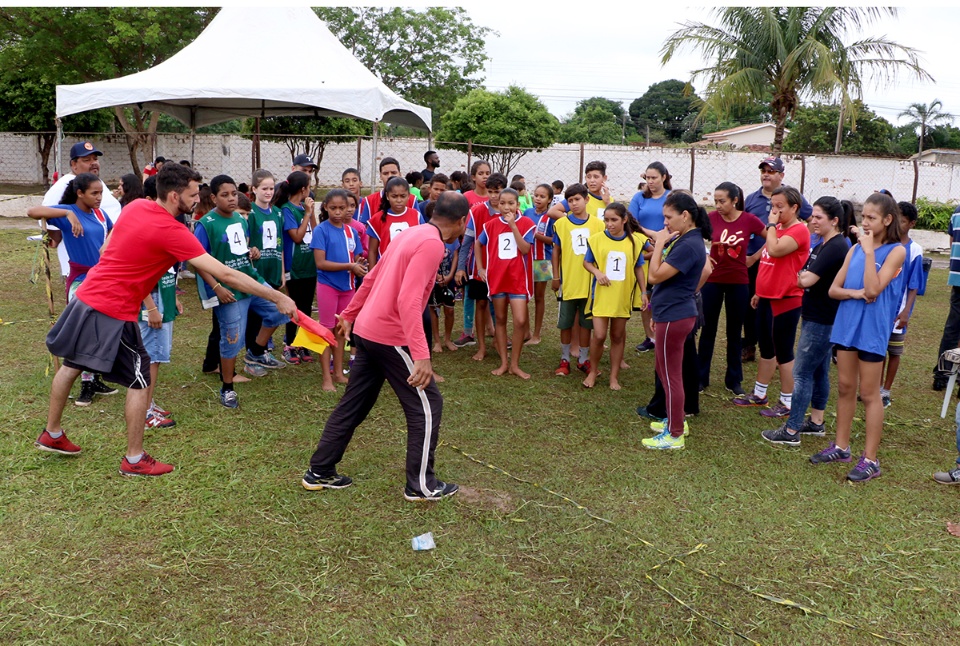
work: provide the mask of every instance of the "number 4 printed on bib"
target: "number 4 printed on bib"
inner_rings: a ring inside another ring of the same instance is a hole
[[[247,246],[245,226],[241,223],[237,222],[229,225],[224,229],[226,233],[231,252],[235,255],[242,255],[247,254],[249,250]]]
[[[277,249],[277,227],[276,222],[270,221],[265,221],[262,226],[263,228],[262,236],[263,240],[263,249]]]

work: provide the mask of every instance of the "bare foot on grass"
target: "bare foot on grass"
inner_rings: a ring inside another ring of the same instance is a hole
[[[591,371],[583,381],[582,384],[585,388],[593,388],[595,385],[597,376],[598,376],[597,372]]]
[[[947,522],[947,531],[952,535],[956,537],[960,537],[960,523]]]
[[[538,337],[532,337],[523,344],[527,346],[532,346],[540,344],[542,338]]]
[[[345,376],[341,374],[342,375],[334,375],[333,378],[333,382],[337,384],[347,384],[350,380]]]
[[[326,392],[336,392],[336,385],[331,381],[329,382],[324,382],[322,385],[322,390]]]
[[[443,383],[445,382],[445,378],[435,372],[433,372],[433,377],[436,383]]]
[[[524,380],[528,380],[532,377],[530,374],[525,372],[518,368],[511,367],[509,371],[510,373],[519,377]]]
[[[444,346],[447,350],[451,352],[455,352],[458,348],[457,347],[452,341],[448,340],[444,343]]]
[[[442,347],[440,343],[436,341],[433,346],[433,350],[432,348],[433,353],[442,353]]]
[[[507,373],[508,369],[507,365],[502,365],[497,368],[491,371],[491,374],[495,376],[502,376]]]
[[[241,374],[235,374],[234,376],[233,383],[243,383],[250,382],[252,379]]]
[[[486,351],[484,350],[480,350],[471,357],[475,361],[483,361],[486,355]]]
[[[621,390],[621,386],[619,382],[615,380],[611,379],[609,388],[614,391],[618,391]]]
[[[628,369],[631,367],[623,360],[621,360],[620,367],[620,369]]]

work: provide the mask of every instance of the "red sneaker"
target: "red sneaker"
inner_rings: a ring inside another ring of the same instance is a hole
[[[145,424],[145,430],[149,430],[157,428],[161,428],[163,429],[170,428],[176,425],[176,422],[172,419],[160,415],[153,411],[147,413]]]
[[[35,442],[35,446],[40,450],[57,453],[64,455],[76,455],[81,453],[81,448],[68,440],[65,431],[59,438],[52,438],[45,428]]]
[[[563,359],[560,362],[559,367],[555,371],[555,376],[568,376],[570,373],[570,361]]]
[[[144,452],[139,462],[135,464],[130,464],[125,456],[122,460],[119,471],[121,475],[130,476],[160,476],[174,471],[174,466],[169,464],[163,463],[156,460]]]
[[[169,411],[165,410],[154,404],[148,411],[148,414],[152,412],[161,416],[165,418],[172,418],[173,414]]]
[[[589,373],[591,368],[590,361],[588,360],[582,363],[578,362],[577,366],[578,370],[579,370],[585,373]]]

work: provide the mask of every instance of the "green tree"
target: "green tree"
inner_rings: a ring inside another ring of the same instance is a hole
[[[324,117],[298,117],[280,116],[260,119],[260,135],[262,139],[285,144],[290,153],[291,162],[297,154],[308,154],[317,164],[314,174],[316,178],[324,156],[326,146],[330,143],[341,143],[356,141],[357,137],[370,133],[369,122],[355,119]],[[253,129],[254,120],[247,120],[245,130],[249,132]]]
[[[42,182],[49,184],[49,158],[56,140],[55,107],[55,88],[53,83],[29,73],[29,67],[24,64],[4,69],[0,74],[0,131],[38,133],[38,150],[41,156]],[[98,132],[108,128],[113,120],[112,114],[104,109],[70,116],[63,121],[64,130],[76,132]]]
[[[684,134],[691,127],[690,116],[695,115],[702,101],[695,93],[688,92],[687,83],[674,79],[652,84],[642,96],[633,100],[629,107],[629,114],[640,133],[644,134],[647,127],[664,131],[672,141],[680,141]]]
[[[589,143],[614,145],[624,143],[624,138],[634,136],[636,130],[622,103],[603,97],[592,97],[578,102],[573,113],[567,116],[562,123],[560,141],[567,143]]]
[[[915,131],[919,129],[918,155],[923,152],[924,143],[928,132],[928,128],[938,125],[952,123],[954,117],[942,111],[943,104],[940,100],[936,99],[929,104],[919,103],[911,103],[909,107],[898,115],[898,117],[906,117],[912,120],[907,125]]]
[[[441,127],[435,136],[439,142],[460,142],[444,145],[462,151],[468,150],[465,142],[473,142],[473,150],[475,155],[488,157],[496,171],[509,175],[521,158],[532,149],[541,150],[550,146],[557,141],[559,126],[557,119],[551,114],[539,99],[520,87],[510,86],[506,91],[495,93],[480,89],[474,90],[456,102],[453,108],[442,117]]]
[[[927,142],[930,148],[960,149],[960,128],[945,124],[933,127],[928,131]]]
[[[147,69],[170,57],[195,38],[215,15],[219,9],[158,6],[154,7],[32,7],[0,8],[0,70],[5,70],[24,61],[28,62],[30,73],[52,85],[89,82],[122,76]],[[136,173],[142,168],[138,152],[150,153],[149,146],[156,132],[159,113],[133,108],[116,107],[113,111],[126,136],[132,167]]]
[[[481,87],[483,80],[482,73],[487,57],[485,50],[486,39],[498,34],[490,29],[473,23],[466,11],[460,8],[431,7],[423,10],[371,7],[356,8],[336,7],[321,7],[314,9],[344,45],[391,89],[410,101],[433,109],[435,127],[439,122],[439,118],[470,90]]]
[[[689,48],[700,52],[710,66],[694,71],[691,83],[704,79],[707,83],[701,116],[712,109],[722,118],[735,106],[751,102],[771,93],[770,109],[777,127],[772,149],[777,153],[782,149],[786,120],[800,107],[802,98],[838,98],[855,122],[854,100],[862,98],[863,77],[884,79],[898,71],[907,71],[924,80],[933,80],[920,66],[916,50],[882,37],[868,37],[847,44],[844,39],[847,33],[873,22],[883,14],[896,16],[896,9],[849,7],[727,7],[712,10],[720,26],[688,21],[667,39],[661,49],[662,63],[668,62],[680,50]]]
[[[610,109],[610,106],[596,101],[585,106],[583,101],[578,106],[579,112],[576,110],[565,118],[560,128],[559,139],[562,143],[587,143],[609,145],[621,144],[624,127],[620,117]],[[624,114],[621,106],[621,115]]]
[[[783,151],[799,153],[834,153],[836,129],[840,116],[840,106],[816,104],[811,106],[797,108],[790,131],[783,144]],[[842,134],[842,151],[848,153],[888,154],[894,153],[893,144],[894,127],[887,120],[858,103],[856,109],[859,115],[855,130],[848,120],[844,120],[844,130]]]

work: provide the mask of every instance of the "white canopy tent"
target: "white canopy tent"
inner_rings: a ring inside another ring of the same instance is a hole
[[[360,118],[378,123],[382,121],[431,130],[431,110],[400,98],[353,56],[309,7],[254,8],[250,7],[223,7],[205,30],[193,42],[167,60],[148,70],[114,79],[56,88],[57,119],[85,111],[116,106],[136,106],[145,110],[157,110],[178,119],[194,131],[199,127],[237,118],[291,115],[308,115]],[[374,130],[374,153],[376,157],[376,126]],[[60,160],[58,136],[57,164]]]

